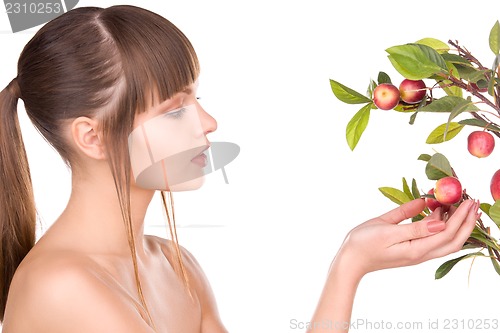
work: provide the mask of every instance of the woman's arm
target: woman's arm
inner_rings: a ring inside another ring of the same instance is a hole
[[[436,209],[430,216],[421,221],[408,224],[398,224],[401,222],[420,213],[425,207],[424,199],[416,199],[401,206],[377,218],[369,220],[353,229],[347,236],[331,265],[323,291],[310,324],[309,333],[334,332],[348,332],[353,303],[357,287],[362,277],[369,272],[387,268],[414,265],[435,258],[441,257],[460,250],[472,231],[478,216],[479,203],[469,200],[465,201],[457,208],[452,207],[449,212],[449,218],[446,222],[442,220],[440,208]]]
[[[202,311],[202,320],[201,333],[228,333],[221,320],[215,298],[212,289],[208,280],[200,265],[193,255],[189,251],[182,247],[181,247],[183,259],[190,276],[190,283],[192,283],[198,297]]]

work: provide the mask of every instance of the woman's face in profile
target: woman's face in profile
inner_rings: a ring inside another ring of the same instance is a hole
[[[134,122],[134,128],[129,137],[129,149],[132,168],[135,184],[142,188],[158,190],[183,191],[197,189],[203,184],[205,171],[208,161],[204,152],[210,145],[206,135],[217,128],[217,122],[201,106],[196,97],[197,83],[194,83],[171,98],[160,103],[156,103],[145,112],[136,115]]]

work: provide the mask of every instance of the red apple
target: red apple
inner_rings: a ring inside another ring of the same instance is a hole
[[[373,95],[373,101],[377,108],[384,110],[390,110],[397,106],[399,102],[400,98],[400,93],[397,87],[389,83],[383,83],[374,88]]]
[[[500,170],[497,170],[494,174],[491,180],[490,187],[490,189],[493,199],[496,201],[500,199]]]
[[[428,208],[432,211],[433,211],[437,208],[442,206],[442,204],[435,199],[426,197],[425,200],[425,202]],[[431,189],[426,193],[430,195],[434,195],[434,189]]]
[[[434,192],[437,201],[443,205],[452,205],[456,203],[461,200],[462,194],[462,187],[460,182],[457,178],[449,176],[450,177],[445,177],[438,180],[435,185]]]
[[[401,82],[399,88],[400,94],[403,101],[410,104],[414,104],[418,103],[422,101],[426,95],[427,89],[425,84],[423,80],[412,80],[406,79]]]
[[[495,146],[495,140],[493,136],[489,133],[485,131],[473,131],[468,137],[468,151],[474,156],[481,158],[489,156],[492,152]]]

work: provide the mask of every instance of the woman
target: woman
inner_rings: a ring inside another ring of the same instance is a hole
[[[196,93],[199,64],[191,44],[179,30],[164,18],[140,8],[129,6],[116,6],[105,9],[91,7],[74,9],[46,24],[25,47],[18,61],[18,74],[0,94],[0,159],[1,293],[0,302],[4,333],[43,332],[120,332],[124,333],[169,332],[225,332],[208,282],[196,260],[188,251],[177,244],[171,191],[195,189],[201,185],[205,159],[203,152],[209,145],[206,135],[216,130],[217,123],[197,102]],[[347,331],[356,288],[361,278],[370,271],[414,264],[457,251],[469,236],[478,216],[479,203],[468,200],[451,210],[446,221],[442,220],[439,209],[421,222],[397,225],[402,221],[421,212],[426,206],[420,198],[362,224],[350,231],[333,261],[310,328],[311,332]],[[36,212],[29,170],[16,112],[19,97],[23,100],[28,115],[38,130],[59,153],[72,170],[72,191],[67,207],[46,233],[35,243]],[[156,190],[160,190],[171,229],[172,241],[143,235],[143,223],[147,208]],[[336,323],[333,328],[320,325],[326,320]]]

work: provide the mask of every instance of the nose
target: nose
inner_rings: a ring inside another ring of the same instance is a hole
[[[206,136],[209,133],[214,132],[217,128],[217,122],[214,117],[213,118],[210,114],[206,112],[202,106],[198,104],[199,115],[203,131]]]

